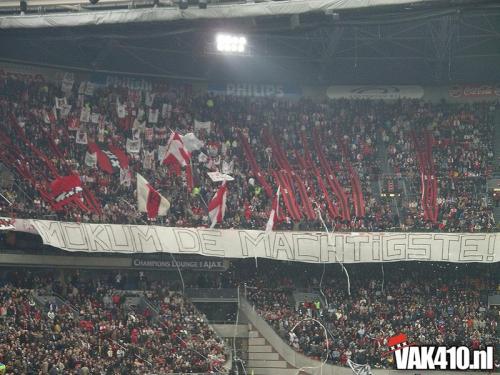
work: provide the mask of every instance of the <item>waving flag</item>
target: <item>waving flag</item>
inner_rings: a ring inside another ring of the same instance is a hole
[[[170,208],[170,202],[153,188],[144,177],[137,173],[137,188],[138,210],[141,212],[147,212],[148,219],[154,219],[158,216],[165,216]]]
[[[225,212],[226,208],[227,188],[226,181],[224,181],[220,186],[216,193],[210,202],[208,206],[209,216],[211,220],[211,224],[210,228],[213,228],[217,223],[221,223],[224,217]]]
[[[59,177],[54,180],[51,184],[51,190],[53,201],[53,208],[56,210],[61,210],[67,205],[71,203],[75,203],[82,208],[87,209],[82,202],[83,196],[83,190],[82,186],[81,181],[78,175],[71,175],[69,176]]]
[[[187,184],[188,184],[189,190],[192,190],[193,184],[192,174],[190,162],[191,155],[186,148],[183,142],[182,138],[177,132],[173,132],[170,137],[165,156],[162,163],[167,165],[176,175],[180,175],[182,167],[185,168]]]
[[[279,204],[280,190],[280,186],[278,186],[278,188],[272,202],[272,207],[269,219],[268,220],[265,231],[268,232],[272,231],[273,228],[275,224],[278,220],[279,218]]]
[[[186,150],[189,152],[192,152],[198,150],[202,147],[204,146],[204,142],[198,139],[194,133],[187,133],[186,135],[182,136],[181,137],[181,138]]]
[[[108,145],[108,150],[102,150],[96,143],[89,142],[88,147],[89,153],[97,153],[97,163],[99,167],[104,171],[110,174],[117,172],[119,172],[120,168],[127,169],[129,164],[128,158],[125,152],[117,147],[112,145]]]
[[[190,160],[190,155],[188,151],[184,145],[182,138],[177,132],[173,132],[170,138],[169,142],[163,163],[169,165],[176,165],[182,167],[184,167],[189,164]]]

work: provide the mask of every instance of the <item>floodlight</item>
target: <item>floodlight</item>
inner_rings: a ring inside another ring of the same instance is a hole
[[[247,41],[246,37],[239,35],[235,35],[220,33],[216,35],[216,47],[219,52],[234,53],[241,53],[245,52]]]

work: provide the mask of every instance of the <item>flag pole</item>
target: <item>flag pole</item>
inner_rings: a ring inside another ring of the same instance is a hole
[[[0,197],[1,197],[10,205],[8,206],[12,206],[13,205],[11,201],[4,196],[4,195],[0,193]]]

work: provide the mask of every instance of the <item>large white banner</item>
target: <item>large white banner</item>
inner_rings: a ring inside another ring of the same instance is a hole
[[[332,263],[341,261],[347,263],[406,261],[480,262],[489,263],[500,261],[500,233],[346,233],[302,232],[277,231],[268,233],[255,230],[223,230],[200,228],[183,228],[139,225],[99,224],[17,219],[15,223],[16,229],[35,228],[42,238],[44,244],[71,251],[122,253],[147,253],[164,252],[234,258],[258,257],[271,259],[317,263]]]

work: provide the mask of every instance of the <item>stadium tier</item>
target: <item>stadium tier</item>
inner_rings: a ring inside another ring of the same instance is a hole
[[[4,192],[8,200],[1,200],[6,213],[7,202],[17,218],[55,218],[68,221],[114,223],[153,223],[170,226],[208,226],[215,224],[222,228],[264,229],[268,220],[273,196],[280,186],[280,195],[276,228],[300,230],[321,230],[318,210],[331,230],[338,231],[413,231],[478,232],[495,230],[492,203],[485,186],[493,161],[493,112],[489,104],[432,104],[417,100],[403,100],[393,103],[361,100],[345,100],[316,103],[309,100],[257,99],[193,93],[189,86],[173,85],[149,91],[110,86],[94,88],[89,82],[72,82],[65,92],[51,82],[16,79],[6,76],[1,83],[1,159],[4,166],[15,174],[17,190]],[[170,211],[138,213],[136,202],[142,194],[136,182],[137,173],[170,203]],[[220,183],[212,180],[214,171],[228,176],[225,218],[210,218],[208,207]],[[388,199],[381,193],[381,176],[389,173],[398,185],[396,198]]]

